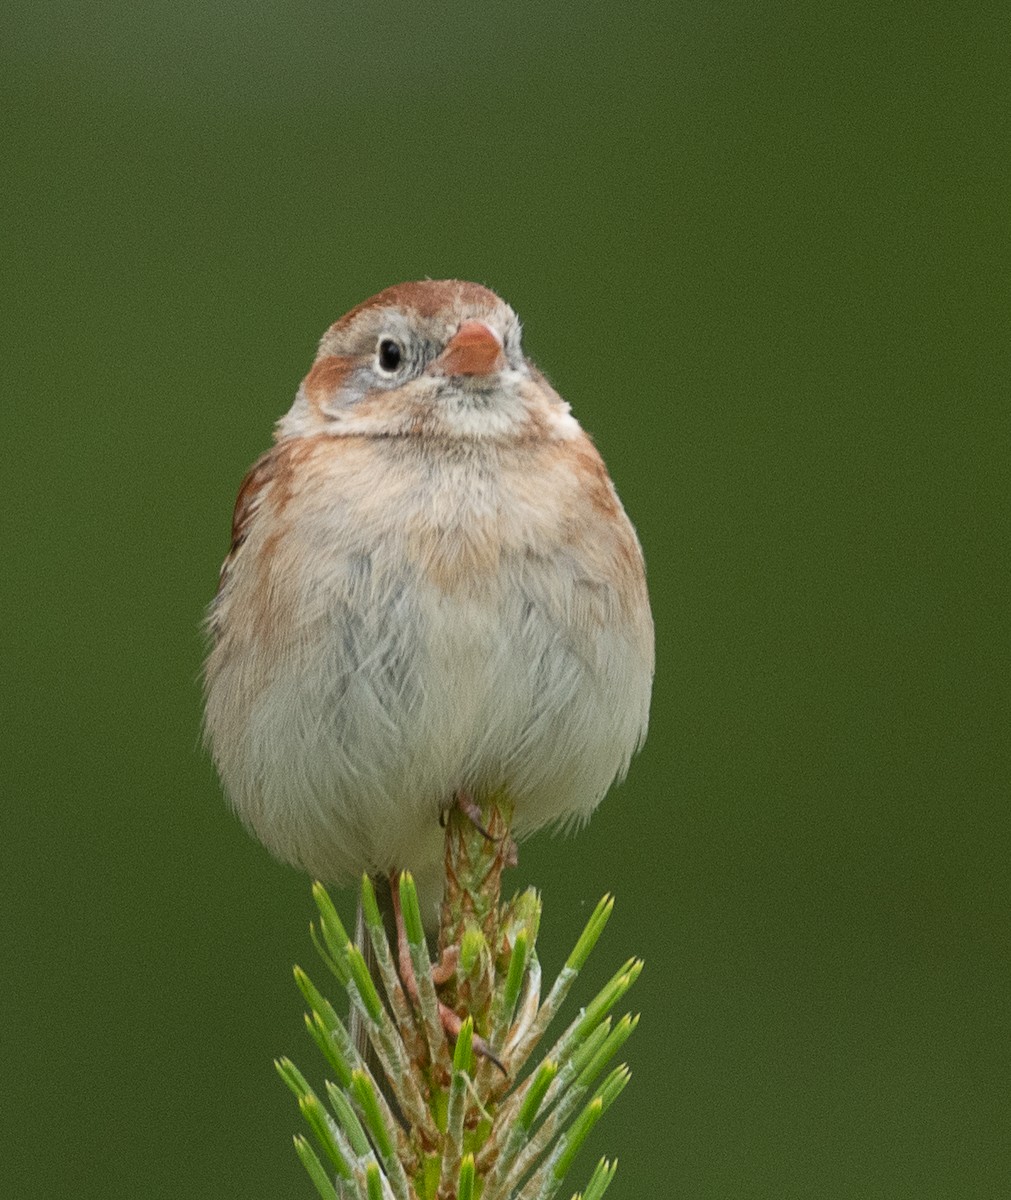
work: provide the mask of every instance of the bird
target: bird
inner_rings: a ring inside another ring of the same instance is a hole
[[[513,835],[583,824],[614,782],[623,778],[646,733],[654,668],[654,632],[641,546],[599,453],[565,402],[524,352],[519,317],[508,304],[483,285],[457,280],[422,280],[389,287],[354,307],[323,334],[315,360],[275,430],[273,446],[247,471],[234,506],[231,543],[207,619],[210,647],[204,670],[205,737],[229,802],[252,833],[277,857],[336,887],[409,869],[414,876],[427,929],[436,927],[442,886],[444,832],[439,820],[455,802],[478,807],[503,796],[514,807]]]

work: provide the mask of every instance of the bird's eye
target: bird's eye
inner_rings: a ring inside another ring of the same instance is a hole
[[[380,341],[378,352],[378,361],[380,368],[384,371],[391,373],[396,371],[402,362],[402,351],[400,345],[393,339],[385,338]]]

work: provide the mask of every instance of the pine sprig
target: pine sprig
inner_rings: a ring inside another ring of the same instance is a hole
[[[615,901],[607,895],[599,903],[543,1002],[536,944],[541,915],[541,899],[532,888],[502,903],[501,876],[513,853],[505,805],[487,810],[487,837],[466,815],[452,811],[446,829],[446,893],[442,907],[437,970],[431,960],[413,879],[403,872],[395,892],[407,937],[402,957],[389,943],[373,885],[367,877],[362,884],[362,914],[375,974],[371,974],[363,950],[350,939],[323,885],[312,886],[320,923],[310,928],[317,951],[346,994],[375,1059],[367,1062],[333,1005],[298,966],[294,978],[307,1003],[306,1025],[330,1072],[323,1100],[289,1059],[278,1061],[278,1072],[294,1094],[312,1139],[297,1135],[294,1148],[321,1198],[334,1200],[553,1200],[590,1131],[628,1083],[629,1069],[621,1064],[597,1082],[639,1021],[628,1013],[616,1021],[610,1014],[638,977],[642,961],[630,958],[573,1019],[533,1069],[524,1070],[607,924]],[[614,1177],[616,1164],[601,1159],[577,1200],[600,1200]],[[396,965],[404,956],[412,966],[403,979]]]

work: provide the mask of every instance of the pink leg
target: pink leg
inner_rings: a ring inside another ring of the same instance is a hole
[[[460,951],[458,946],[448,946],[443,951],[439,962],[432,967],[432,975],[433,981],[437,987],[441,986],[447,983],[455,976],[459,960]]]
[[[466,816],[481,835],[488,841],[493,843],[499,840],[488,831],[483,822],[483,813],[471,794],[462,790],[456,793],[454,800],[456,807]]]

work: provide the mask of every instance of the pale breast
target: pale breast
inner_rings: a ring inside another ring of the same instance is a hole
[[[408,863],[431,838],[434,812],[460,788],[483,794],[507,790],[517,802],[518,831],[587,815],[626,765],[645,732],[652,670],[652,630],[639,547],[598,456],[588,441],[542,446],[429,448],[409,439],[314,438],[274,449],[278,459],[227,576],[217,608],[217,640],[208,664],[207,725],[216,760],[236,808],[275,852],[329,879]]]

